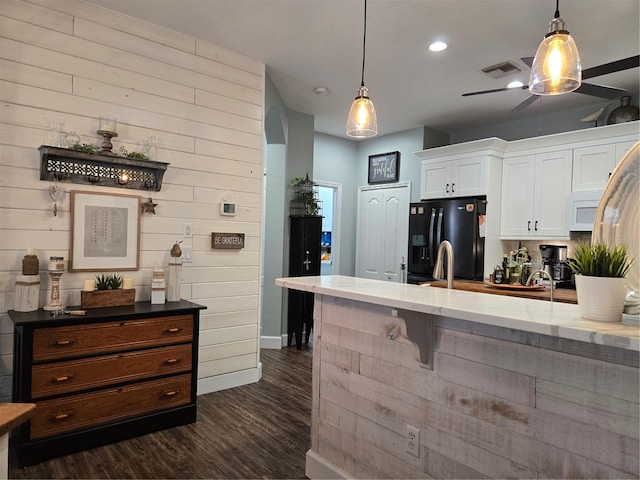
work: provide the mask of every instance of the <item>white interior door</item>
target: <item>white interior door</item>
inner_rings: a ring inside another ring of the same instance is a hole
[[[383,187],[363,187],[359,188],[357,237],[356,252],[356,276],[361,277],[396,282],[400,282],[400,264],[407,259],[409,205],[410,193],[409,183]]]

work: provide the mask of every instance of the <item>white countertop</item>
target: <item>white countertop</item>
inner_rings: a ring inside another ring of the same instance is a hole
[[[276,279],[276,285],[283,287],[413,311],[450,317],[495,326],[542,334],[591,343],[614,346],[622,349],[640,350],[640,327],[637,320],[625,315],[623,322],[598,322],[580,319],[577,305],[461,291],[457,290],[388,282],[343,276],[284,277]]]

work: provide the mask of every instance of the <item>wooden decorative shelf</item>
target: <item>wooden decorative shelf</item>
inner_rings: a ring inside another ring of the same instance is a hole
[[[39,149],[41,156],[40,180],[42,180],[132,189],[160,191],[163,177],[169,163],[125,157],[114,155],[93,154],[81,152],[69,149],[42,145]],[[119,180],[125,173],[128,177],[128,182],[122,184]]]

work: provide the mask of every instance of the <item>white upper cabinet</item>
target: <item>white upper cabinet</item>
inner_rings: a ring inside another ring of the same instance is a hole
[[[615,143],[595,146],[578,148],[574,148],[573,155],[572,191],[602,190],[615,166],[617,158]]]
[[[568,222],[565,205],[571,189],[572,157],[572,150],[563,150],[556,152],[535,153],[506,158],[503,165],[500,237],[505,239],[552,238],[569,239]]]
[[[448,197],[473,196],[486,194],[486,157],[477,157],[433,162],[428,160],[422,160],[421,177],[421,199],[428,199]]]

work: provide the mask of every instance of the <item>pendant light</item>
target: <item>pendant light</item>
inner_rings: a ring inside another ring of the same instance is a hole
[[[532,94],[541,95],[554,95],[568,93],[580,87],[581,83],[581,67],[579,55],[576,45],[568,31],[565,30],[565,22],[560,18],[559,9],[559,0],[556,0],[556,9],[554,18],[549,24],[549,30],[538,48],[532,65],[529,86],[529,90]]]
[[[346,130],[346,134],[351,137],[358,138],[365,138],[377,135],[377,120],[374,106],[368,95],[368,90],[365,86],[364,81],[366,38],[366,20],[367,0],[364,0],[364,20],[363,53],[361,85],[357,92],[357,95],[352,104],[348,116]]]

